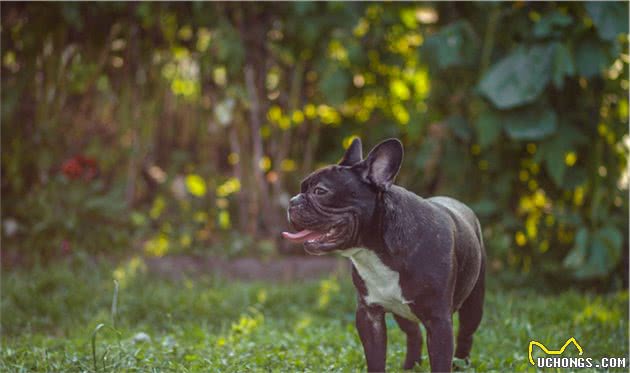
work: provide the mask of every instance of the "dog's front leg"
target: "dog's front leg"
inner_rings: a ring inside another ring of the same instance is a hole
[[[385,370],[387,337],[385,319],[385,312],[383,308],[379,306],[371,306],[364,303],[365,302],[360,299],[356,313],[356,326],[363,346],[366,359],[368,372],[384,372]]]

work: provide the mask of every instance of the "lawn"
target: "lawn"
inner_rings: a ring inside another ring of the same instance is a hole
[[[354,328],[355,293],[347,276],[332,276],[301,283],[234,282],[212,276],[172,279],[157,277],[147,272],[143,260],[135,258],[116,265],[80,260],[32,270],[4,269],[2,276],[2,343],[0,371],[135,371],[355,371],[365,369],[361,346]],[[584,356],[596,358],[607,356],[628,357],[628,292],[599,295],[572,291],[548,293],[526,288],[506,289],[490,277],[484,320],[475,337],[471,371],[509,371],[532,370],[527,353],[529,339],[536,339],[551,348],[559,348],[570,337],[575,337],[584,349]],[[399,371],[404,357],[404,336],[388,315],[388,370]],[[112,311],[115,278],[119,284],[116,306]],[[429,371],[427,359],[416,371]]]

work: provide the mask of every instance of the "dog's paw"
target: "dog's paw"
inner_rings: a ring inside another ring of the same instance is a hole
[[[462,359],[460,358],[454,357],[453,360],[452,366],[454,371],[462,371],[467,370],[471,368],[471,363],[469,358]]]

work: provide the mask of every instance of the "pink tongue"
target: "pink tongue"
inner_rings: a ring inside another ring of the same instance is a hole
[[[296,233],[284,232],[282,234],[283,237],[288,240],[297,243],[301,243],[307,240],[315,238],[320,237],[322,234],[305,229]]]

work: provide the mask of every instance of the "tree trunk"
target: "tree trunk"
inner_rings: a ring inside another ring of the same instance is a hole
[[[253,224],[257,223],[259,218],[262,218],[263,224],[263,229],[268,228],[268,224],[273,222],[273,212],[269,200],[269,193],[263,170],[260,167],[261,161],[264,156],[263,143],[260,133],[261,124],[260,120],[261,114],[259,97],[254,69],[249,63],[245,68],[245,78],[246,86],[250,102],[250,125],[253,151],[252,158],[252,172],[254,176],[256,185],[256,194],[251,202],[250,209],[250,218]],[[252,229],[254,236],[257,236],[258,231],[257,226]],[[264,217],[260,212],[261,207],[264,212]]]
[[[238,179],[241,184],[241,190],[237,193],[238,205],[238,227],[239,231],[244,232],[248,229],[246,224],[248,220],[247,214],[248,210],[247,208],[248,202],[246,190],[244,190],[244,186],[245,182],[243,178],[242,165],[241,167],[242,160],[237,161],[233,165],[233,171],[234,177]],[[238,155],[241,157],[243,156],[239,140],[237,127],[234,122],[229,126],[228,133],[230,148],[230,152]]]
[[[274,206],[279,209],[286,209],[287,206],[281,203],[283,193],[286,193],[284,178],[285,175],[280,163],[290,155],[290,148],[293,131],[291,129],[287,129],[282,132],[280,144],[277,148],[277,152],[274,156],[274,171],[277,175],[277,179],[272,185],[272,198]],[[287,108],[287,114],[290,115],[294,111],[300,107],[300,94],[301,94],[304,69],[303,61],[299,61],[293,72],[293,76],[289,93],[289,98]],[[275,226],[273,234],[277,237],[286,225],[286,221]],[[304,126],[305,122],[300,125]]]

